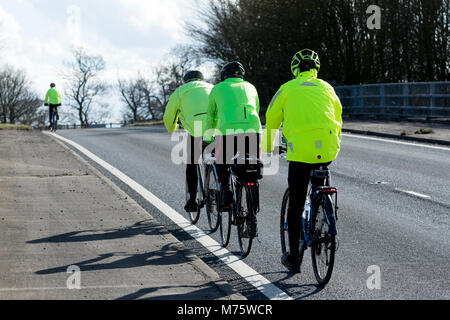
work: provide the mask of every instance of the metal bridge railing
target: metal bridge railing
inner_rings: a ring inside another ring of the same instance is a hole
[[[337,94],[341,100],[343,107],[343,113],[346,115],[358,115],[369,116],[423,118],[450,118],[450,82],[423,82],[421,83],[397,83],[343,86],[339,86],[335,88]]]

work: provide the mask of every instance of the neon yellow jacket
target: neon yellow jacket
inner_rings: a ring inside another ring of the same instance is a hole
[[[61,97],[59,92],[54,88],[50,88],[47,92],[45,99],[45,104],[59,105],[61,102]]]
[[[178,129],[178,118],[179,118],[184,128],[191,136],[198,137],[202,137],[204,132],[205,126],[206,111],[208,106],[209,96],[213,85],[203,81],[191,81],[179,87],[171,96],[167,105],[163,118],[165,126],[168,132],[173,132]]]
[[[287,141],[287,160],[312,164],[329,162],[336,159],[340,150],[342,122],[342,106],[332,86],[326,82],[317,78],[317,71],[308,71],[300,74],[297,78],[282,85],[270,103],[266,115],[266,127],[262,140],[262,150],[270,153],[274,147],[274,141],[281,124],[283,125],[283,135]]]
[[[230,135],[239,133],[250,132],[260,133],[262,130],[259,114],[260,107],[258,94],[256,88],[248,82],[240,78],[229,78],[224,81],[216,85],[211,92],[209,99],[209,103],[207,111],[205,133],[204,140],[210,142],[213,135]]]

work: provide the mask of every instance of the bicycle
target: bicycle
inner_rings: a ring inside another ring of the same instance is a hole
[[[216,164],[216,160],[214,152],[209,154],[205,154],[204,160],[205,164],[205,200],[206,210],[208,222],[211,232],[216,232],[219,228],[221,217],[219,208],[221,199],[220,197],[221,189],[221,185],[220,180],[218,176]]]
[[[57,107],[61,105],[50,105],[50,127],[49,127],[51,132],[56,132],[57,128],[57,123],[59,119],[58,110],[57,112]],[[45,106],[49,106],[49,104],[45,104]]]
[[[229,167],[230,172],[230,184],[233,195],[233,202],[230,209],[221,212],[220,225],[222,246],[227,247],[229,243],[232,225],[237,226],[238,241],[242,258],[247,257],[251,250],[253,239],[258,237],[257,228],[257,221],[256,214],[260,211],[259,198],[259,184],[258,180],[262,178],[261,172],[262,164],[259,159],[255,159],[249,158],[247,154],[244,159],[235,156],[236,161],[245,161],[247,164],[235,164]],[[255,164],[247,163],[250,161],[255,161]]]
[[[197,174],[197,193],[195,201],[196,201],[197,205],[197,211],[193,212],[188,212],[191,223],[195,225],[199,221],[201,210],[205,205],[206,201],[206,197],[205,192],[202,175],[202,172],[201,167],[204,166],[200,164],[196,164]],[[186,190],[186,201],[190,200],[190,196],[188,188],[188,183],[186,178],[186,184],[185,182]]]
[[[317,170],[312,170],[310,177],[307,196],[304,210],[301,221],[302,230],[300,242],[300,261],[303,261],[304,252],[311,247],[311,255],[314,274],[316,279],[320,285],[324,286],[330,281],[334,265],[336,248],[336,238],[337,234],[336,225],[338,218],[337,193],[337,189],[330,186],[330,171],[322,166]],[[288,188],[283,197],[280,220],[280,229],[282,253],[287,253],[288,232],[287,211],[290,193]],[[312,185],[311,179],[316,179],[325,182],[323,186],[316,186]]]

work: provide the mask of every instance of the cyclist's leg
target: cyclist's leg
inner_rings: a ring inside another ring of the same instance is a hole
[[[197,167],[199,157],[198,154],[198,144],[200,148],[200,154],[201,152],[201,142],[200,138],[195,138],[188,134],[187,141],[187,148],[186,179],[188,188],[189,198],[188,202],[185,207],[192,207],[192,209],[195,209],[193,204],[196,200],[197,191],[198,183]]]
[[[52,105],[49,105],[49,120],[50,126],[49,124],[50,128],[52,124],[52,109],[53,109]]]
[[[228,169],[230,165],[232,156],[230,152],[234,145],[229,142],[233,140],[233,136],[218,136],[218,146],[216,150],[216,160],[217,158],[216,166],[217,172],[221,185],[221,206],[229,206],[232,202],[232,195],[230,183],[230,173]]]
[[[288,217],[287,217],[289,229],[289,237],[290,253],[293,259],[298,259],[299,255],[299,243],[302,230],[301,225],[301,217],[304,207],[307,194],[308,184],[310,175],[311,167],[309,164],[290,161],[289,166],[288,181],[290,193],[288,211]]]

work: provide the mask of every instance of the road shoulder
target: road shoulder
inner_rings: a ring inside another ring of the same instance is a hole
[[[202,261],[190,252],[146,211],[101,173],[63,144],[39,132],[0,132],[0,147],[3,151],[0,156],[0,242],[6,244],[0,248],[0,299],[178,299],[185,300],[244,299]],[[76,286],[78,274],[82,290],[69,290],[66,286]]]

